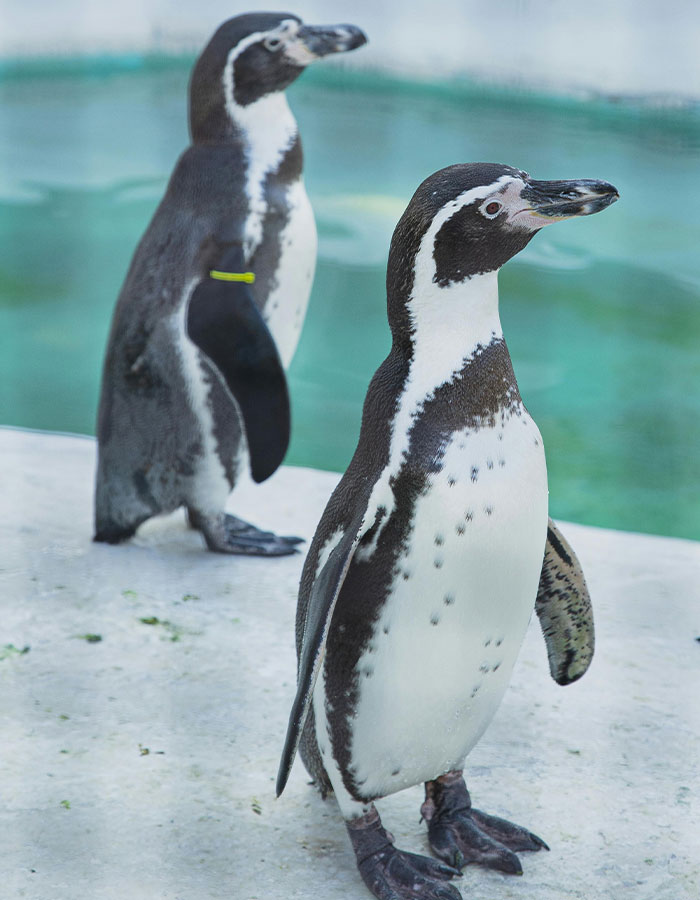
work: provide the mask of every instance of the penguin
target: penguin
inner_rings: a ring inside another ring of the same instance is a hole
[[[190,524],[201,532],[209,550],[231,554],[282,555],[293,553],[301,539],[267,533],[223,511],[226,500],[248,458],[252,477],[258,483],[271,475],[283,460],[289,440],[290,416],[285,372],[299,339],[315,269],[317,239],[314,218],[302,179],[302,150],[297,126],[284,91],[315,59],[360,47],[367,39],[355,25],[309,26],[289,13],[256,13],[237,16],[221,24],[195,63],[189,86],[190,145],[178,160],[164,196],[136,250],[115,308],[105,357],[97,426],[98,454],[95,499],[95,540],[114,543],[128,539],[147,518],[185,506]]]
[[[526,829],[472,807],[463,772],[466,757],[488,725],[501,701],[534,606],[540,618],[554,678],[564,685],[584,675],[593,655],[593,622],[587,586],[575,554],[548,515],[547,473],[541,434],[522,401],[499,319],[497,273],[544,225],[601,211],[619,198],[616,188],[602,180],[535,181],[524,171],[495,163],[453,164],[421,183],[394,231],[387,265],[387,308],[393,346],[368,386],[357,450],[324,511],[303,568],[297,614],[298,684],[277,779],[277,796],[284,790],[296,750],[322,793],[335,792],[365,885],[381,900],[458,900],[460,893],[447,883],[468,862],[521,874],[517,851],[546,849],[544,841]],[[422,782],[426,786],[422,813],[435,859],[398,850],[383,825],[373,801]]]

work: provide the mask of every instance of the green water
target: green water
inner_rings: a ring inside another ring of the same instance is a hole
[[[622,200],[604,214],[547,228],[500,275],[502,320],[523,396],[546,439],[552,511],[555,516],[596,525],[700,539],[700,394],[700,111],[695,108],[656,109],[601,100],[560,99],[463,83],[426,86],[318,66],[289,90],[305,144],[307,184],[320,228],[319,263],[306,327],[290,373],[295,430],[287,462],[341,471],[354,451],[366,384],[389,347],[384,288],[386,254],[394,224],[418,183],[435,169],[462,160],[500,161],[527,169],[536,178],[594,177],[614,182]],[[0,423],[92,434],[102,356],[112,307],[135,246],[159,199],[175,160],[186,143],[185,91],[190,60],[132,60],[4,68],[0,85]]]

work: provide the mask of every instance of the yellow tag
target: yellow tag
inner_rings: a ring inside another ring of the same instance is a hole
[[[211,278],[218,280],[232,282],[242,282],[250,284],[254,283],[255,279],[255,274],[252,272],[244,272],[240,273],[230,272],[226,272],[215,270],[210,270],[209,274]]]

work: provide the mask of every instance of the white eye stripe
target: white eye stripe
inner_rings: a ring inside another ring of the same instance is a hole
[[[262,42],[266,49],[273,51],[277,51],[284,45],[286,41],[294,37],[299,29],[299,23],[291,19],[286,19],[281,22],[279,26],[269,32]]]
[[[503,175],[491,184],[469,189],[450,201],[436,214],[423,239],[432,245],[434,238],[441,226],[463,207],[484,198],[484,205],[491,201],[497,188],[502,191],[507,188],[513,183],[517,183],[520,180],[508,175]]]

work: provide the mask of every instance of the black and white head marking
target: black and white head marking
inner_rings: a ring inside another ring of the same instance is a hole
[[[606,182],[589,180],[536,182],[524,171],[500,164],[474,163],[453,165],[433,174],[419,186],[397,227],[392,242],[388,275],[389,294],[398,290],[405,300],[408,291],[397,279],[401,273],[393,272],[392,259],[415,258],[415,277],[425,283],[426,277],[441,287],[496,270],[525,247],[537,231],[545,225],[574,216],[591,214],[601,210],[619,198],[616,189]]]
[[[301,152],[296,122],[289,108],[284,91],[312,61],[329,54],[351,50],[367,42],[363,32],[355,26],[306,26],[295,15],[284,13],[261,13],[238,16],[220,26],[196,63],[190,85],[190,120],[193,142],[208,144],[233,141],[241,145],[247,162],[246,183],[250,214],[244,229],[246,256],[250,256],[259,244],[262,234],[262,222],[265,215],[264,184],[267,174],[278,170],[289,157],[300,170]]]
[[[252,13],[235,17],[223,23],[216,32],[200,57],[193,73],[192,87],[211,85],[215,80],[223,78],[224,90],[239,107],[254,103],[268,94],[283,91],[295,80],[307,65],[324,56],[357,48],[366,42],[366,37],[360,29],[353,25],[313,26],[304,25],[298,17],[290,13]]]
[[[306,26],[292,13],[251,13],[233,17],[219,27],[198,59],[190,80],[190,125],[193,141],[209,142],[230,139],[232,126],[235,133],[242,126],[230,112],[252,105],[270,95],[281,95],[312,61],[327,55],[352,50],[366,43],[366,37],[360,29],[351,25],[321,26]]]
[[[407,451],[412,424],[427,400],[442,385],[451,383],[469,360],[503,338],[498,311],[497,269],[526,246],[542,226],[576,215],[586,215],[601,210],[619,198],[615,187],[603,181],[535,181],[524,171],[501,164],[475,163],[454,165],[435,173],[420,185],[395,230],[391,245],[387,275],[388,313],[395,343],[410,344],[409,369],[391,426],[392,435],[387,466],[374,487],[369,506],[370,512],[382,504],[390,510],[394,502],[390,483]],[[367,556],[374,552],[379,533],[362,552]]]
[[[223,84],[227,108],[233,105],[240,107],[254,103],[266,95],[282,91],[297,78],[303,68],[314,59],[299,41],[295,40],[301,24],[300,20],[290,15],[268,29],[254,31],[243,38],[229,50],[223,72]]]

